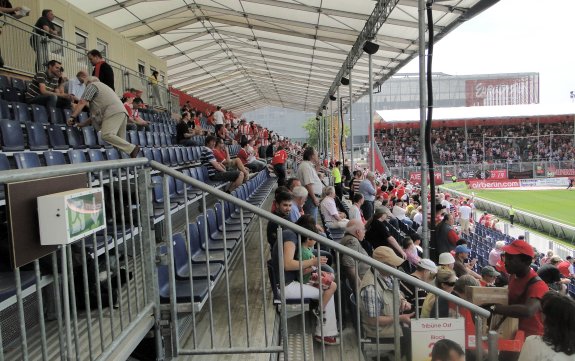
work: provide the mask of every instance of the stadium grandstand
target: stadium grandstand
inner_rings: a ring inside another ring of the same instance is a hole
[[[566,359],[574,357],[574,342],[557,337],[558,321],[574,316],[573,247],[533,232],[531,222],[551,227],[564,242],[575,226],[541,214],[474,196],[473,188],[572,188],[573,130],[572,108],[548,110],[530,105],[516,105],[503,111],[486,105],[477,117],[439,111],[432,130],[433,148],[429,155],[419,151],[418,117],[373,110],[372,93],[418,55],[422,65],[418,80],[424,95],[424,52],[459,26],[496,4],[497,0],[436,1],[392,0],[369,1],[211,0],[0,0],[1,23],[0,97],[0,360],[408,360],[442,360],[455,354],[468,360],[516,360],[534,348]],[[267,105],[314,113],[317,121],[316,137],[303,144],[262,125],[265,119],[247,119],[244,115]],[[366,94],[369,98],[371,165],[366,164],[354,152],[351,107]],[[443,166],[480,166],[462,175],[459,168],[442,170],[441,176],[454,183],[427,187],[426,166],[409,169],[433,157]],[[514,99],[513,104],[537,103],[539,94],[537,73],[525,73],[525,78],[538,92]],[[345,114],[350,114],[349,153],[343,133]],[[534,160],[532,174],[509,165]],[[575,323],[566,322],[563,331],[572,333]],[[501,104],[492,98],[475,105]]]

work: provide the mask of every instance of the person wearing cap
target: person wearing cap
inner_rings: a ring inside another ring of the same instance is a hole
[[[444,269],[453,270],[455,262],[455,259],[453,255],[449,252],[445,252],[441,254],[440,253],[438,261],[439,269]]]
[[[127,154],[132,158],[136,158],[140,150],[139,145],[134,145],[126,141],[126,128],[128,115],[122,103],[113,90],[105,84],[100,82],[98,78],[94,77],[88,77],[86,81],[86,89],[78,104],[67,121],[67,126],[83,127],[89,125],[93,125],[96,130],[101,130],[102,140],[119,149]],[[83,122],[76,124],[76,119],[84,107],[89,104],[91,117]]]
[[[361,323],[366,337],[378,338],[383,343],[393,343],[394,331],[394,322],[395,318],[399,318],[401,329],[399,330],[401,337],[400,339],[402,356],[407,354],[407,359],[411,361],[411,344],[409,326],[414,313],[403,314],[403,312],[411,310],[411,304],[400,294],[399,314],[394,314],[393,305],[394,294],[393,289],[393,281],[392,277],[382,271],[376,270],[372,267],[365,275],[361,282],[359,294],[360,301]],[[404,261],[402,258],[398,257],[392,249],[384,246],[380,246],[375,249],[372,256],[376,260],[394,268],[399,267]]]
[[[567,285],[572,281],[568,278],[564,277],[559,269],[554,265],[548,263],[539,268],[537,274],[548,286],[550,290],[553,290],[562,294],[565,295],[567,290]]]
[[[467,274],[472,276],[478,279],[482,279],[479,275],[470,269],[464,262],[469,258],[470,250],[466,245],[458,245],[455,249],[455,257],[454,270],[457,276],[460,277]]]
[[[484,287],[494,287],[496,279],[502,274],[498,272],[497,272],[495,268],[491,266],[486,266],[482,268],[481,273],[481,278],[479,281],[481,286]]]
[[[435,286],[441,289],[446,292],[451,293],[453,292],[457,278],[454,271],[450,269],[444,268],[439,268],[435,278]],[[435,303],[437,299],[436,295],[432,293],[427,293],[426,297],[423,303],[420,315],[420,317],[425,318],[435,317]],[[439,310],[439,314],[444,316],[445,318],[448,313],[448,302],[438,304],[442,307]]]
[[[415,286],[400,280],[400,289],[407,301],[413,306],[412,308],[415,312],[415,307],[418,307],[420,313],[425,299],[428,292],[420,288],[415,293]],[[416,266],[416,270],[411,275],[411,276],[425,282],[430,283],[432,282],[435,275],[439,271],[435,263],[429,259],[425,259],[421,258]]]
[[[459,237],[453,228],[454,224],[454,218],[452,214],[447,213],[437,227],[436,236],[436,242],[437,252],[440,254],[445,252],[449,252],[455,249],[457,241],[459,240]]]
[[[495,267],[500,260],[501,258],[501,254],[503,253],[502,249],[505,245],[505,241],[497,241],[494,248],[490,251],[489,255],[488,260],[489,265]]]
[[[366,256],[370,256],[369,255],[365,248],[364,243],[365,233],[365,228],[361,220],[353,219],[348,222],[345,231],[344,237],[340,240],[340,244],[349,248]],[[343,267],[344,271],[354,290],[358,289],[362,278],[369,269],[368,265],[360,261],[356,270],[356,260],[345,254],[343,254],[341,263]]]
[[[372,217],[367,222],[365,226],[366,230],[366,239],[371,245],[373,249],[374,249],[380,246],[385,246],[392,247],[396,252],[399,255],[404,259],[406,259],[407,255],[397,240],[392,235],[390,227],[386,222],[392,215],[390,210],[386,207],[377,207]]]
[[[546,283],[538,277],[534,270],[530,268],[534,255],[533,248],[526,242],[521,240],[517,240],[503,247],[505,267],[510,276],[508,288],[508,305],[495,304],[490,307],[492,313],[512,317],[519,318],[519,329],[524,331],[526,336],[537,335],[543,335],[544,329],[541,314],[541,300],[543,296],[549,289]]]

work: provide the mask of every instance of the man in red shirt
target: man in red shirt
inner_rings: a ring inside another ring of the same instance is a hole
[[[287,153],[284,148],[281,144],[276,151],[272,159],[271,163],[278,178],[278,187],[284,185],[286,177],[285,163],[287,159]]]
[[[505,267],[509,275],[508,295],[509,305],[504,305],[498,304],[491,306],[492,313],[512,317],[519,318],[519,329],[525,331],[525,336],[538,335],[543,335],[544,331],[541,309],[541,300],[544,294],[548,292],[548,287],[546,283],[538,277],[536,272],[530,266],[534,256],[534,250],[528,243],[522,240],[517,240],[503,247],[505,262]]]
[[[224,165],[228,171],[233,170],[238,170],[244,173],[244,183],[249,180],[249,171],[243,164],[239,158],[230,158],[229,152],[223,140],[218,138],[216,141],[215,148],[213,149],[213,153],[216,160]]]

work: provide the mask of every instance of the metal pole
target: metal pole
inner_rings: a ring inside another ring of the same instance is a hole
[[[464,123],[465,135],[465,148],[464,146],[465,156],[466,162],[469,164],[468,144],[468,133],[467,122],[465,119]]]
[[[422,238],[423,256],[429,259],[429,249],[430,239],[428,221],[428,209],[427,168],[427,164],[425,150],[425,138],[426,116],[427,93],[426,74],[425,49],[426,48],[425,39],[426,26],[425,21],[425,13],[426,9],[425,0],[418,0],[418,21],[419,43],[419,73],[420,111],[420,156],[421,168],[420,172],[421,176],[421,194],[422,216],[423,223],[422,226]]]
[[[335,160],[335,152],[333,148],[333,102],[334,101],[330,102],[330,116],[328,134],[328,149],[331,153]]]
[[[350,134],[350,144],[351,150],[350,155],[351,161],[351,165],[352,171],[354,168],[354,149],[353,132],[353,128],[352,107],[352,70],[350,67],[349,72],[349,97],[350,101],[349,108],[349,112]]]
[[[485,144],[485,134],[483,134],[483,163],[484,165],[486,161]],[[483,164],[481,168],[483,171]]]
[[[370,165],[371,171],[375,171],[375,149],[376,145],[374,129],[373,108],[373,91],[372,87],[373,85],[372,62],[372,54],[368,54],[369,81],[369,89],[368,87],[369,95],[369,109],[370,129],[369,134],[371,138],[370,146],[371,158],[371,163]]]

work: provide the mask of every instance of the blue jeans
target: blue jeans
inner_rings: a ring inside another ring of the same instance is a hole
[[[308,196],[305,203],[303,207],[304,213],[304,214],[308,214],[312,216],[315,219],[317,219],[317,215],[318,207],[313,203],[312,198]]]
[[[62,108],[69,108],[71,105],[71,101],[62,97],[59,97],[55,95],[39,95],[27,101],[30,104],[35,104],[42,105],[48,108],[48,107],[57,108],[55,107]]]

